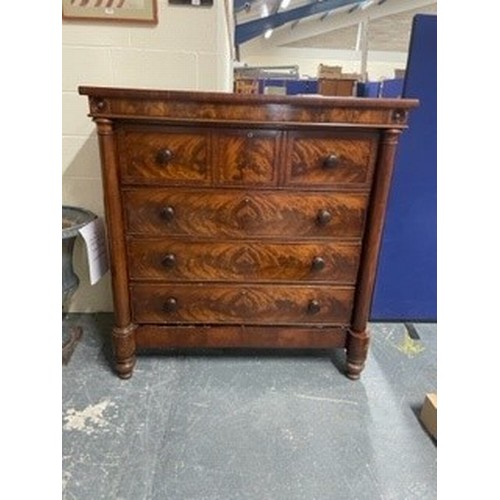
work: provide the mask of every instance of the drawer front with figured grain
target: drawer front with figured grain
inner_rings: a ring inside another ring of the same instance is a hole
[[[277,131],[267,130],[224,130],[218,130],[213,134],[214,154],[214,176],[217,183],[230,186],[277,185],[279,151],[281,134]]]
[[[128,246],[130,278],[134,280],[203,281],[230,281],[235,282],[326,281],[339,284],[354,284],[357,276],[360,252],[360,245],[356,243],[291,243],[231,242],[191,241],[154,239],[132,239]]]
[[[125,183],[156,184],[210,184],[210,144],[208,132],[202,130],[178,127],[123,127],[117,131],[117,145],[120,162],[121,181]]]
[[[313,324],[320,323],[324,325],[347,323],[351,316],[354,293],[354,287],[310,286],[248,285],[220,285],[211,283],[203,285],[191,285],[185,284],[167,285],[131,284],[131,302],[134,321],[139,323],[200,324],[271,324],[275,325],[292,324]]]
[[[368,187],[371,181],[379,136],[373,133],[351,133],[333,132],[329,134],[322,132],[290,132],[288,138],[286,178],[285,182],[289,185],[296,185],[302,187],[359,188]]]
[[[276,238],[360,238],[363,232],[368,196],[364,193],[308,193],[240,191],[222,190],[218,191],[196,190],[152,189],[124,190],[123,194],[127,229],[130,234],[145,235],[177,235],[219,239],[224,238],[238,239],[255,237]]]

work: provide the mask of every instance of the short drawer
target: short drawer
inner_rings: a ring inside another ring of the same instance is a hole
[[[117,131],[117,147],[120,163],[120,175],[123,183],[138,184],[160,184],[164,183],[197,184],[206,184],[210,183],[209,152],[209,137],[207,131],[178,127],[137,127],[123,127]]]
[[[216,183],[230,186],[277,185],[278,169],[277,162],[279,158],[279,148],[281,135],[278,131],[266,130],[244,130],[240,129],[230,130],[223,129],[215,131],[213,136],[214,150],[214,174]]]
[[[326,281],[339,284],[354,284],[357,276],[360,252],[360,243],[288,243],[236,242],[185,241],[179,240],[137,239],[133,238],[128,242],[129,266],[129,274],[132,280],[204,281],[220,281],[269,282],[292,281]]]
[[[219,239],[224,238],[238,239],[242,238],[261,237],[279,239],[291,238],[295,239],[324,238],[358,238],[362,236],[368,199],[368,195],[364,193],[325,193],[253,191],[252,192],[224,190],[217,191],[178,189],[144,189],[124,190],[123,194],[127,231],[131,234],[152,236],[157,235],[188,236]]]
[[[371,133],[350,133],[336,132],[328,135],[324,132],[290,132],[288,138],[286,177],[285,182],[289,185],[299,185],[303,188],[312,187],[368,187],[371,181],[374,165],[378,140],[377,134]]]
[[[203,285],[166,285],[132,284],[131,289],[131,302],[134,322],[157,324],[241,324],[258,325],[313,324],[320,323],[326,325],[341,324],[349,322],[351,314],[354,294],[354,287],[308,286],[283,286],[267,285],[255,286],[219,285],[210,283]]]

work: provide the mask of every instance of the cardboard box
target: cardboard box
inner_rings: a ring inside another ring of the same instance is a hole
[[[361,80],[361,74],[357,73],[342,73],[340,78],[342,79],[351,80],[357,80],[357,81]]]
[[[437,440],[437,393],[430,393],[426,395],[421,411],[420,418],[422,423],[428,432]]]
[[[356,96],[357,80],[342,79],[318,79],[318,93],[322,95],[329,96]]]
[[[258,80],[242,79],[237,79],[234,83],[234,92],[238,94],[259,94],[259,84]]]
[[[342,71],[342,67],[340,66],[329,66],[321,64],[318,67],[318,72],[317,76],[318,78],[329,79],[336,79],[341,78]]]
[[[394,69],[394,74],[396,79],[404,79],[405,77],[405,69]]]

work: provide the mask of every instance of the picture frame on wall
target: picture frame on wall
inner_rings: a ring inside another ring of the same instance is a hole
[[[62,0],[62,17],[66,20],[85,20],[108,21],[133,22],[156,24],[158,23],[157,5],[157,0]]]

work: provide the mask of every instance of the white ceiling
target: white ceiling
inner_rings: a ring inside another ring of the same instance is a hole
[[[274,30],[272,36],[265,42],[270,45],[284,47],[353,50],[357,49],[359,22],[367,21],[368,51],[407,52],[413,16],[418,13],[437,14],[437,2],[430,0],[375,0],[364,9],[358,8],[351,12],[352,6],[346,7],[308,17],[285,25]],[[236,20],[238,24],[272,15],[277,12],[285,12],[280,6],[283,0],[254,0],[247,3],[248,10],[243,10],[236,14]],[[288,11],[300,6],[311,3],[311,0],[290,0]]]

